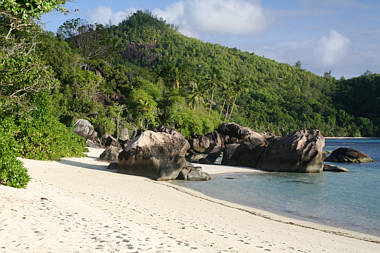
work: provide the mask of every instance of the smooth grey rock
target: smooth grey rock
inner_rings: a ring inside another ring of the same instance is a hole
[[[189,140],[191,147],[191,148],[194,152],[201,153],[208,153],[206,154],[215,153],[220,153],[223,148],[224,144],[224,140],[222,135],[216,131],[213,132],[201,137]]]
[[[121,152],[121,148],[119,147],[112,146],[108,146],[103,152],[100,156],[99,158],[100,160],[111,161],[118,161],[118,157],[120,152]]]
[[[274,139],[265,149],[256,165],[252,167],[269,171],[288,172],[313,173],[318,173],[323,171],[323,152],[322,150],[325,144],[325,139],[322,135],[319,130],[300,130],[282,137],[278,139]]]
[[[323,171],[334,172],[349,172],[349,170],[343,167],[338,166],[329,164],[324,164],[323,167]]]
[[[265,146],[259,146],[253,145],[249,143],[238,143],[234,144],[227,144],[224,151],[221,163],[223,165],[238,166],[253,167],[255,168],[261,156],[265,150]]]
[[[318,130],[309,131],[307,130],[301,130],[279,138],[272,137],[264,143],[252,142],[247,142],[231,144],[227,144],[223,156],[222,164],[236,166],[245,166],[268,171],[289,172],[303,172],[301,173],[319,172],[323,172],[323,157],[322,150],[325,144],[324,138]]]
[[[254,146],[256,146],[265,145],[267,142],[265,136],[262,135],[258,133],[247,127],[243,127],[235,123],[224,123],[218,128],[218,132],[223,135],[226,136],[225,141],[226,144],[231,144],[239,142],[244,142],[249,143]]]
[[[331,154],[325,161],[331,162],[352,163],[361,163],[374,162],[374,160],[367,155],[357,150],[350,148],[349,148],[344,147],[334,150]]]
[[[195,181],[207,181],[211,179],[211,177],[208,173],[204,172],[203,172],[201,167],[192,165],[192,164],[187,163],[187,166],[182,169],[178,177],[177,178],[178,180]]]
[[[93,125],[87,120],[83,119],[79,119],[75,122],[74,127],[74,133],[75,133],[87,139],[94,140],[97,138],[97,133],[94,129]]]
[[[187,177],[187,181],[207,181],[211,180],[211,176],[207,173],[199,169],[193,169],[188,173]]]
[[[126,148],[119,155],[119,161],[118,172],[148,177],[157,180],[173,180],[177,178],[180,172],[186,165],[186,161],[185,156],[190,146],[188,142],[183,135],[178,132],[173,132],[172,134],[161,132],[145,131],[130,142]]]

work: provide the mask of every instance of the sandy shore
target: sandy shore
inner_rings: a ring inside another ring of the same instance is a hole
[[[0,252],[367,252],[380,252],[380,238],[290,219],[250,208],[211,198],[196,192],[163,182],[157,182],[138,177],[118,174],[104,169],[107,164],[96,160],[99,150],[91,149],[90,157],[65,159],[57,162],[22,160],[28,169],[32,179],[26,190],[0,186]],[[203,166],[212,173],[216,169],[212,166]]]

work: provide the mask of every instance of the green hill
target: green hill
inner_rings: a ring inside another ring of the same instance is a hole
[[[46,37],[42,48],[43,56],[55,70],[63,85],[60,91],[62,99],[60,105],[66,108],[61,114],[61,119],[72,119],[79,116],[87,116],[95,112],[98,116],[94,120],[98,127],[112,133],[116,127],[113,119],[119,114],[126,125],[144,128],[160,124],[167,124],[182,130],[187,136],[204,134],[217,126],[221,121],[233,121],[257,130],[280,134],[298,129],[320,129],[325,136],[346,136],[379,135],[378,118],[379,111],[368,111],[364,105],[359,108],[350,106],[352,100],[360,101],[355,85],[351,85],[354,90],[341,89],[345,84],[355,82],[359,84],[361,79],[338,81],[330,77],[321,77],[301,68],[278,62],[233,48],[229,48],[186,37],[178,32],[176,28],[147,13],[139,11],[117,26],[106,27],[88,24],[82,20],[70,20],[61,26],[58,32],[59,40],[50,35]],[[72,77],[72,68],[76,68],[70,62],[60,63],[51,60],[56,56],[54,51],[64,52],[63,59],[75,58],[76,66],[83,66],[75,72],[82,76]],[[371,83],[375,90],[379,87],[376,77],[365,81]],[[102,104],[94,104],[101,96],[104,100]],[[50,50],[52,42],[56,48],[49,54],[45,53]],[[76,98],[72,101],[66,101],[72,94]],[[366,98],[374,94],[365,93]],[[70,77],[62,76],[66,72]],[[369,104],[370,109],[377,108]],[[371,99],[372,103],[379,101]]]

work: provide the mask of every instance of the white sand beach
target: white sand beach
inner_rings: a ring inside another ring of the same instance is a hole
[[[120,174],[105,169],[108,164],[95,159],[102,150],[90,149],[89,157],[64,159],[55,162],[47,161],[38,161],[22,159],[32,178],[27,189],[17,189],[0,186],[0,252],[182,252],[340,252],[380,252],[380,238],[282,217],[259,210],[211,198],[191,190],[185,189],[166,182],[157,182],[144,178]],[[211,173],[218,173],[214,166],[207,165],[203,168]],[[233,172],[244,172],[245,168],[233,168]],[[231,172],[227,166],[223,172]]]

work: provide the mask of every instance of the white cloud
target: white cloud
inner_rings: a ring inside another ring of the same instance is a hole
[[[95,9],[90,11],[89,11],[88,15],[91,22],[93,23],[97,23],[105,25],[111,24],[113,25],[117,25],[118,24],[125,19],[130,15],[135,12],[136,12],[136,9],[130,8],[132,9],[126,9],[126,11],[123,11],[113,12],[111,8],[106,6],[100,6]]]
[[[234,35],[248,35],[257,33],[266,29],[266,22],[264,12],[259,2],[254,0],[181,0],[173,3],[163,10],[159,9],[153,10],[153,14],[163,18],[169,23],[179,26],[179,30],[186,35],[196,37],[203,33],[204,34],[213,33],[211,34]]]
[[[350,40],[341,34],[334,30],[330,30],[330,33],[328,37],[324,36],[317,42],[316,53],[318,57],[321,57],[322,63],[325,65],[332,65],[337,63],[341,61],[346,55],[349,49],[350,44]]]

